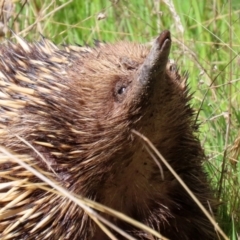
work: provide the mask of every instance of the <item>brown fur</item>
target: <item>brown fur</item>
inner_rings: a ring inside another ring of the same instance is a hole
[[[26,43],[2,45],[0,49],[1,58],[0,65],[0,121],[1,127],[0,144],[9,149],[20,158],[40,169],[45,174],[70,191],[101,203],[120,211],[155,229],[170,239],[214,239],[214,229],[198,207],[163,164],[164,180],[158,168],[143,146],[141,142],[130,130],[135,129],[149,138],[207,209],[212,205],[212,195],[202,165],[204,154],[199,141],[195,135],[197,128],[193,121],[194,112],[189,104],[189,93],[175,67],[165,61],[159,63],[163,70],[153,84],[142,87],[136,80],[145,59],[149,53],[149,48],[143,45],[124,42],[102,45],[93,49],[83,48],[73,50],[69,47],[60,50],[49,41],[45,40],[39,43],[31,44]],[[1,194],[11,193],[16,198],[28,192],[26,196],[4,212],[5,217],[0,217],[0,237],[10,239],[70,239],[95,240],[106,239],[87,214],[68,199],[49,191],[45,191],[37,186],[40,180],[9,160],[0,161],[0,182],[11,182],[15,180],[27,179],[28,184],[24,183],[14,189],[12,187],[3,189]],[[154,239],[153,237],[125,223],[108,218],[138,239]],[[27,145],[19,140],[18,135],[34,146],[46,159],[47,163]],[[31,214],[21,222],[17,222],[28,209],[32,209]],[[0,207],[3,208],[10,200],[0,198]],[[9,233],[6,227],[15,225]],[[41,223],[50,216],[46,224]]]

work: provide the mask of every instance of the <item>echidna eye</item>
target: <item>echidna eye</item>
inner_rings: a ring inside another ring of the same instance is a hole
[[[120,95],[126,92],[126,88],[127,87],[123,86],[119,88],[117,92],[119,95]]]
[[[121,81],[120,81],[116,83],[114,91],[114,95],[115,101],[119,102],[120,103],[124,100],[127,95],[127,93],[126,95],[128,88],[127,90],[128,86],[126,82],[125,83]]]

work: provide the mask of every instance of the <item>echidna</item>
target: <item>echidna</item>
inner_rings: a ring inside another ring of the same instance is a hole
[[[102,44],[93,48],[58,47],[48,40],[44,39],[39,42],[31,44],[18,37],[19,44],[7,43],[0,46],[0,121],[1,127],[0,144],[24,161],[72,193],[88,198],[117,210],[143,223],[159,232],[167,238],[175,240],[203,240],[214,239],[214,228],[196,204],[160,160],[163,175],[139,139],[131,130],[136,130],[148,138],[156,147],[204,206],[207,210],[214,202],[213,195],[202,166],[205,157],[199,141],[196,136],[197,126],[194,121],[194,112],[189,103],[190,97],[184,78],[179,75],[177,67],[168,61],[171,42],[169,31],[163,31],[150,49],[145,45],[123,42],[112,44]],[[47,189],[45,183],[1,153],[0,160],[0,239],[48,239],[52,240],[61,239],[99,240],[107,238],[86,213],[67,198]],[[107,218],[137,239],[156,239],[152,235],[114,218]]]

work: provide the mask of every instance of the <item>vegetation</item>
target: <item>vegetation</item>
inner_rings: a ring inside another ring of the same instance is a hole
[[[240,30],[239,26],[240,22],[240,2],[236,0],[218,0],[208,1],[188,0],[184,1],[174,0],[87,0],[83,1],[73,0],[49,0],[45,1],[39,0],[24,0],[16,2],[16,7],[11,14],[12,18],[7,24],[16,32],[27,39],[34,40],[40,39],[41,34],[57,43],[86,44],[93,44],[94,39],[109,42],[120,40],[127,40],[145,43],[150,41],[164,29],[170,29],[173,37],[173,44],[171,58],[176,61],[182,72],[188,70],[190,90],[194,93],[192,103],[197,111],[197,121],[201,124],[199,134],[205,149],[208,160],[206,168],[212,181],[212,185],[217,191],[217,196],[220,201],[219,214],[221,227],[231,240],[239,239],[240,231],[240,165],[239,161],[240,145],[240,96],[239,92],[240,86],[239,80],[240,72],[239,42]]]

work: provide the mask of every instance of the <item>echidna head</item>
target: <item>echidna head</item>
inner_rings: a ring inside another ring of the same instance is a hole
[[[110,127],[112,132],[116,129],[120,130],[119,134],[124,131],[124,124],[126,129],[137,120],[146,114],[147,110],[146,106],[158,100],[159,106],[153,106],[161,109],[161,103],[164,99],[161,100],[161,92],[165,91],[167,87],[167,77],[166,69],[171,43],[170,35],[169,31],[163,31],[155,41],[149,53],[149,48],[143,45],[121,42],[117,44],[105,44],[92,50],[79,58],[70,69],[70,79],[74,79],[71,90],[71,94],[79,107],[79,115],[86,114],[90,120],[92,116],[94,121],[99,123],[104,129]],[[101,135],[106,136],[103,131]],[[118,127],[119,123],[123,124]]]

